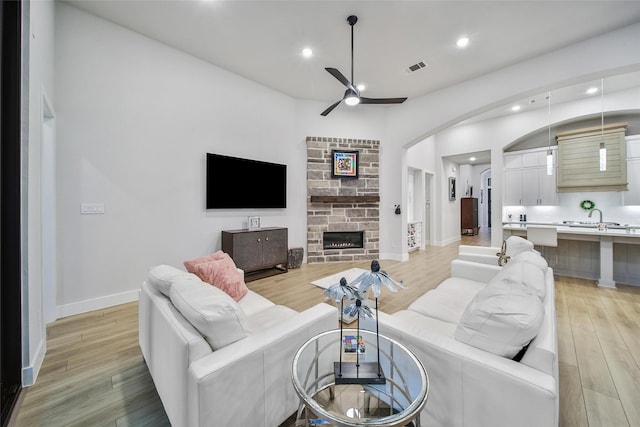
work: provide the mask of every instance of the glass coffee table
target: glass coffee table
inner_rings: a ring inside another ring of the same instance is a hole
[[[292,373],[292,381],[300,400],[295,426],[329,425],[349,427],[356,426],[385,426],[390,427],[412,425],[416,427],[420,425],[420,412],[426,403],[429,389],[428,376],[424,367],[411,351],[401,344],[380,334],[377,340],[375,332],[359,329],[342,329],[342,336],[354,342],[354,352],[345,352],[344,340],[339,340],[341,330],[337,329],[318,334],[307,341],[297,352],[293,360]],[[334,369],[335,362],[339,362],[341,357],[343,365],[355,362],[357,357],[358,363],[377,362],[379,343],[380,367],[385,379],[383,384],[336,384]],[[359,334],[364,341],[354,339]],[[349,351],[353,349],[347,344]]]

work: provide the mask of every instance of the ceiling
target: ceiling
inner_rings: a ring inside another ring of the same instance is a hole
[[[358,1],[228,1],[218,0],[144,1],[82,0],[68,3],[295,98],[322,101],[328,105],[342,98],[344,87],[323,68],[335,67],[350,79],[350,28],[346,21],[347,15],[358,15],[355,31],[355,82],[367,85],[363,95],[369,97],[418,97],[501,68],[640,21],[640,1]],[[456,48],[456,39],[462,35],[468,36],[471,44],[465,49]],[[408,67],[423,60],[428,66],[412,73],[406,71]],[[302,57],[301,50],[307,46],[313,50],[312,58]],[[633,84],[640,85],[640,78],[635,74]]]

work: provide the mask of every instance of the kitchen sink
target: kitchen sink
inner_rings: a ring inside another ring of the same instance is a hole
[[[593,228],[597,227],[599,223],[595,221],[563,221],[562,224],[572,227],[593,227]],[[603,224],[610,228],[625,228],[616,222],[603,222]]]

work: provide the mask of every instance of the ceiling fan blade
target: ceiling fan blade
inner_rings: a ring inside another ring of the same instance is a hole
[[[341,99],[333,104],[321,113],[322,116],[327,116],[335,107],[343,101]]]
[[[360,97],[360,103],[363,104],[397,104],[402,103],[407,99],[406,97],[400,98],[370,98]]]
[[[324,69],[327,71],[343,84],[343,85],[352,90],[355,92],[355,88],[353,86],[345,76],[338,70],[334,68],[333,68],[328,67]]]

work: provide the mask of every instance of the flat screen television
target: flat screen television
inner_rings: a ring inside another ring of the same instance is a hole
[[[261,161],[207,153],[206,166],[206,209],[277,208],[286,208],[287,192],[287,166],[283,164],[272,163]]]

